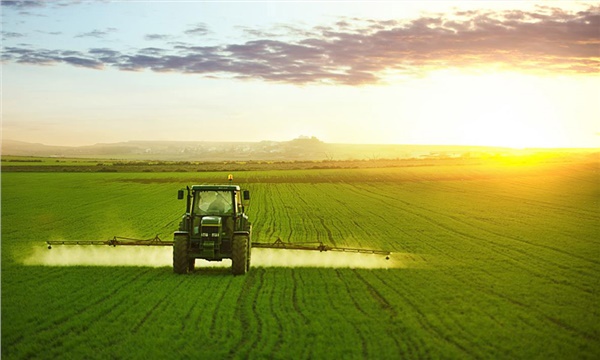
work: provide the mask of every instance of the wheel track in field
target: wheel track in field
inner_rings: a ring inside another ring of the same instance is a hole
[[[360,305],[352,295],[352,291],[348,285],[348,284],[341,275],[339,269],[335,269],[335,274],[339,280],[343,283],[346,288],[346,292],[347,292],[350,299],[354,305],[354,306],[364,317],[369,317],[366,311]],[[355,330],[360,338],[362,353],[363,358],[368,358],[369,354],[369,349],[366,338],[365,338],[360,330]]]
[[[335,273],[337,278],[343,283],[347,293],[351,294],[352,295],[353,292],[349,286],[347,282],[341,274],[339,269],[335,269]],[[369,317],[369,315],[356,300],[355,296],[350,296],[355,308],[366,317]]]
[[[122,291],[122,287],[132,283],[137,284],[139,283],[138,279],[152,271],[152,269],[147,270],[139,273],[124,284],[119,286],[115,286],[113,290],[107,293],[96,300],[77,310],[73,313],[67,314],[62,316],[57,319],[52,321],[47,325],[35,330],[36,335],[40,335],[44,333],[51,332],[54,330],[64,333],[70,333],[72,328],[77,325],[62,328],[67,323],[74,318],[90,312],[90,311],[111,299]],[[86,323],[85,327],[88,328],[94,323],[103,319],[103,317],[116,310],[116,307],[110,307],[105,311],[103,311],[101,315],[95,316],[93,321]],[[18,345],[18,342],[14,342],[12,346]],[[97,310],[92,313],[96,314]],[[24,338],[20,338],[21,342]]]
[[[89,306],[79,310],[75,310],[75,308],[67,308],[68,310],[72,310],[76,311],[67,314],[64,308],[52,308],[47,311],[50,313],[63,312],[66,314],[56,319],[48,319],[47,325],[40,324],[38,319],[34,318],[30,319],[31,322],[35,322],[39,325],[43,326],[39,329],[35,329],[35,334],[44,333],[52,329],[69,321],[74,316],[80,315],[86,312]],[[48,284],[48,278],[54,278],[56,274],[64,274],[64,268],[50,268],[48,272],[45,272],[43,277],[36,276],[36,277],[24,279],[22,283],[34,282],[31,286],[37,289],[42,289]],[[85,304],[89,298],[89,294],[84,286],[74,288],[77,290],[69,293],[73,303],[77,304],[81,303]],[[19,336],[18,338],[12,341],[8,342],[8,337],[3,334],[3,341],[10,346],[19,344],[25,337],[24,335]],[[122,273],[121,278],[126,278],[130,275],[123,275]],[[40,290],[43,293],[48,291]]]
[[[500,249],[495,249],[494,252],[500,254],[504,257],[508,257],[513,263],[524,271],[528,272],[539,278],[556,282],[556,280],[551,277],[549,278],[547,272],[542,270],[540,271],[532,269],[530,266],[526,266],[513,257],[506,254],[507,252]],[[447,231],[458,233],[465,237],[477,240],[477,245],[481,246],[481,241],[488,243],[487,239],[473,237],[472,235],[464,232],[456,231],[455,229],[443,224],[433,222],[430,217],[426,217],[421,214],[415,213],[415,215],[435,224],[435,225],[440,226]],[[541,258],[523,250],[518,250],[510,248],[508,245],[501,246],[500,244],[493,244],[507,250],[517,251],[526,256],[533,256],[540,261],[552,264],[556,267],[556,263],[549,261],[545,257]],[[569,285],[581,291],[588,292],[588,294],[590,290],[576,285],[575,283],[569,283]],[[582,274],[585,276],[594,276],[589,274]],[[370,191],[375,194],[377,194],[377,192]],[[445,214],[441,214],[441,216],[446,216]],[[411,205],[406,202],[403,203]],[[558,265],[564,267],[564,265]]]
[[[166,300],[172,296],[171,292],[174,291],[182,285],[186,280],[182,277],[172,289],[164,296],[154,304],[150,310],[148,310],[141,320],[131,329],[131,334],[137,334],[139,330],[156,310],[159,306],[163,304]]]
[[[271,351],[271,354],[278,354],[284,341],[283,336],[283,328],[282,324],[283,322],[278,312],[273,310],[274,309],[279,308],[279,304],[285,300],[283,299],[278,299],[274,301],[274,296],[276,292],[276,287],[271,285],[267,284],[267,288],[269,288],[270,295],[269,298],[269,309],[271,309],[270,314],[274,317],[277,328],[277,340],[274,347]],[[283,282],[283,288],[281,292],[284,294],[288,292],[286,288],[289,284],[288,280]],[[278,281],[274,280],[275,284]],[[275,279],[273,276],[272,279]]]
[[[391,321],[395,321],[398,317],[398,313],[388,300],[369,282],[361,275],[357,269],[352,269],[353,274],[365,285],[368,290],[371,297],[378,303],[380,307],[388,316]],[[391,337],[395,344],[397,349],[402,349],[401,345],[399,341],[396,336],[391,336]],[[417,353],[414,353],[412,355],[416,357]]]
[[[489,231],[489,230],[475,226],[469,222],[447,214],[439,212],[401,200],[397,200],[406,206],[413,207],[422,211],[423,213],[410,212],[415,216],[420,218],[448,232],[455,233],[467,239],[475,240],[475,245],[482,246],[481,243],[492,245],[497,248],[492,251],[511,259],[515,259],[507,254],[507,250],[517,252],[527,257],[536,259],[541,263],[546,263],[554,267],[570,269],[563,264],[552,261],[546,257],[538,256],[533,252],[515,248],[495,242],[491,242],[485,238],[478,236],[474,236],[472,232],[461,231],[443,222],[434,219],[447,218],[471,228],[473,228],[480,232],[488,233],[503,238],[536,247],[544,248],[550,250],[577,258],[585,259],[565,251],[544,245],[535,244],[513,237]],[[512,260],[522,269],[540,277],[545,278],[539,271],[532,270],[531,266],[524,266],[517,260]],[[587,260],[595,264],[600,263],[599,261],[588,259]],[[365,190],[377,195],[377,192],[370,190]],[[435,216],[426,216],[424,213],[430,213]],[[588,291],[588,290],[578,287],[579,290]]]
[[[468,348],[451,338],[447,336],[439,329],[428,321],[425,315],[418,306],[416,302],[393,286],[391,285],[376,272],[372,274],[383,284],[400,298],[413,309],[414,312],[417,316],[417,320],[423,329],[441,341],[450,343],[465,354],[472,358],[477,358],[477,356]],[[419,354],[418,347],[416,353]]]
[[[293,221],[292,217],[287,209],[288,207],[284,204],[286,203],[283,203],[279,206],[281,206],[282,211],[281,211],[284,215],[286,219],[288,224],[289,234],[287,237],[287,242],[292,242],[293,230]],[[281,189],[278,189],[278,197],[276,197],[280,200],[286,198],[282,194],[282,193]]]
[[[509,189],[503,190],[505,191],[492,193],[485,191],[479,191],[476,193],[472,193],[477,195],[477,199],[488,199],[494,202],[498,199],[507,200],[515,204],[519,204],[523,203],[540,208],[551,210],[558,213],[569,213],[578,217],[586,217],[586,220],[590,220],[594,221],[598,218],[596,214],[587,210],[570,206],[560,206],[559,204],[545,200],[539,200],[532,197],[535,196],[543,196],[543,194],[553,194],[553,192],[543,189],[538,186],[534,186],[514,180],[505,182],[502,184],[510,184],[515,188],[522,192],[524,187],[529,187],[538,191],[538,194],[526,197],[508,194]],[[458,191],[456,187],[448,184],[435,186],[439,189],[447,189],[454,193]]]
[[[354,227],[342,227],[336,226],[337,229],[340,230],[340,234],[343,234],[343,229],[347,231],[350,239],[356,243],[345,244],[351,247],[379,247],[382,242],[378,240],[375,244],[370,241],[373,237],[372,232],[368,231],[365,231],[365,226],[354,219],[362,219],[365,215],[364,211],[358,211],[356,207],[352,206],[352,203],[342,201],[340,198],[334,197],[330,200],[337,204],[337,208],[342,208],[348,213],[344,218],[350,220]],[[371,212],[368,216],[380,219],[382,223],[386,224],[390,223],[389,217],[386,217],[377,212]],[[349,191],[347,190],[354,191],[351,184],[344,183],[342,188],[338,188],[338,192]],[[396,243],[390,243],[386,240],[384,243],[391,248],[395,248]],[[408,232],[400,227],[399,231],[407,236],[411,236]],[[361,230],[362,234],[357,233],[357,229]],[[343,225],[340,221],[339,225]]]
[[[230,289],[231,287],[232,281],[228,281],[226,286],[224,287],[220,287],[223,289],[220,295],[216,304],[223,304],[224,302],[225,296],[230,293]],[[218,307],[216,307],[213,312],[209,329],[210,329],[210,333],[213,334],[217,333],[217,325],[216,327],[217,321]],[[199,321],[195,321],[196,326],[198,326]],[[196,304],[192,304],[193,307]]]
[[[253,349],[260,339],[262,328],[262,323],[260,319],[260,315],[256,309],[256,304],[262,289],[265,270],[261,268],[256,269],[246,274],[245,281],[241,292],[237,300],[236,307],[234,311],[235,318],[238,318],[241,324],[241,329],[248,330],[241,333],[241,339],[231,349],[228,355],[230,359],[235,357],[237,350],[247,354]],[[250,310],[251,314],[248,314],[244,307],[251,303]],[[252,329],[252,319],[256,319],[256,329]],[[256,338],[254,339],[247,350],[246,348],[252,337]]]
[[[257,305],[258,299],[261,293],[262,288],[264,284],[264,278],[265,270],[261,269],[259,276],[258,286],[256,290],[256,294],[251,301],[252,303],[251,310],[252,308],[252,314],[256,321],[257,326],[255,339],[250,346],[250,349],[254,349],[260,340],[262,335],[262,325],[261,314],[257,310]]]
[[[361,275],[357,269],[351,269],[352,273],[362,282],[367,289],[371,297],[388,316],[389,320],[394,321],[398,318],[398,313],[387,299],[369,282]],[[401,349],[401,345],[396,336],[390,336],[394,343],[397,349]],[[369,315],[361,309],[365,316],[369,317]],[[355,300],[356,307],[358,305]]]
[[[329,227],[325,224],[325,220],[322,216],[318,216],[319,219],[322,226],[326,231],[329,242],[335,247],[337,246],[332,234],[332,232]]]
[[[488,239],[481,236],[474,236],[471,232],[460,231],[450,226],[440,222],[431,221],[431,223],[447,231],[460,235],[465,239],[469,239],[476,242],[474,243],[480,247],[484,244],[490,245],[486,248],[510,260],[513,264],[512,266],[520,268],[521,270],[539,278],[557,282],[554,278],[548,276],[548,267],[553,268],[559,268],[564,270],[573,271],[570,267],[562,263],[549,260],[549,256],[540,256],[535,254],[535,252],[509,246],[510,245],[488,240]],[[551,250],[578,258],[578,256],[550,247],[542,246],[534,244],[509,236],[501,234],[496,234],[477,227],[473,226],[466,222],[462,222],[463,224],[485,232],[490,233],[500,238],[514,241]],[[567,284],[564,284],[585,292],[589,292],[590,290],[579,286],[572,282]],[[509,253],[514,252],[529,260],[526,264],[513,255]],[[586,274],[576,271],[581,275],[593,277],[593,274]],[[538,265],[534,267],[531,259],[537,260]],[[438,212],[440,216],[451,217]],[[453,219],[454,221],[461,222],[460,220]],[[591,262],[596,263],[595,261],[588,259]],[[427,219],[424,215],[423,218]]]
[[[537,208],[541,208],[553,210],[553,213],[560,213],[569,212],[579,218],[583,216],[588,220],[597,221],[597,214],[591,214],[581,209],[571,210],[567,207],[560,207],[550,202],[515,196],[502,193],[503,194],[492,195],[487,192],[481,192],[477,194],[477,199],[487,198],[493,202],[497,202],[499,198],[505,200],[509,200],[514,204],[520,204],[524,203],[530,206],[534,206]],[[464,224],[474,227],[477,229],[497,236],[506,238],[532,246],[539,247],[554,251],[586,261],[591,261],[596,264],[600,264],[600,260],[596,260],[577,255],[564,250],[547,245],[535,243],[518,238],[509,236],[499,232],[475,226],[471,223],[460,219],[459,217],[437,212],[428,208],[419,207],[422,209],[430,211],[453,219]],[[570,233],[557,229],[553,229],[553,233],[559,233],[565,236],[570,236]],[[446,185],[445,188],[455,192],[457,190],[451,186]],[[539,229],[544,230],[539,226],[533,226]],[[515,186],[521,186],[517,182]],[[532,227],[531,223],[526,225]]]
[[[551,323],[560,328],[587,340],[596,342],[600,340],[600,337],[592,335],[566,323],[560,320],[550,316],[545,313],[537,307],[532,306],[520,301],[514,299],[500,292],[495,291],[491,289],[479,289],[482,291],[496,297],[501,298],[509,302],[514,305],[526,310],[527,314],[531,314],[535,313],[537,317]],[[537,326],[534,324],[530,324],[531,327]]]
[[[491,201],[489,202],[496,202],[500,199],[505,200],[509,200],[511,204],[525,204],[530,207],[535,207],[537,210],[543,208],[553,210],[552,214],[562,214],[570,211],[562,211],[567,207],[559,207],[554,203],[532,199],[531,197],[519,197],[512,195],[508,195],[504,193],[498,193],[496,196],[492,195],[488,192],[477,192],[477,199],[480,200],[485,198]],[[569,212],[576,216],[578,220],[585,218],[585,220],[593,221],[597,221],[597,214],[588,211],[583,209],[579,209],[571,211]],[[555,248],[547,245],[533,243],[522,239],[514,238],[514,240],[522,241],[532,246],[538,246],[545,247],[552,250],[561,252],[567,255],[585,259],[582,257],[564,250]],[[529,228],[535,228],[540,230],[540,233],[547,231],[547,227],[543,225],[533,225],[524,221],[519,218],[513,218],[509,220],[514,224],[518,223],[526,226]],[[572,236],[570,232],[560,227],[555,226],[552,230],[552,233],[560,234],[568,238]],[[440,188],[445,188],[451,191],[456,191],[457,188],[447,185]],[[521,184],[515,183],[515,187]],[[544,206],[544,204],[549,204],[548,206]],[[486,231],[493,232],[492,230],[488,230]],[[499,234],[497,231],[495,234]]]
[[[276,224],[276,218],[272,215],[277,213],[273,201],[267,200],[267,206],[269,210],[266,212],[264,216],[267,220],[268,227],[265,229],[266,237],[267,239],[271,238],[277,229]],[[273,194],[273,186],[268,186],[267,189],[268,194],[265,197],[265,199],[272,199],[274,195]]]
[[[528,272],[537,277],[554,281],[552,277],[549,278],[546,270],[548,266],[543,264],[548,264],[553,268],[558,268],[571,271],[570,267],[562,263],[550,260],[548,256],[544,256],[536,255],[535,251],[528,251],[524,249],[516,248],[509,245],[489,240],[481,236],[476,236],[471,232],[462,231],[455,228],[442,222],[429,220],[433,218],[420,214],[417,216],[429,221],[433,224],[449,232],[453,232],[460,235],[464,238],[474,240],[476,245],[487,244],[495,247],[494,252],[503,256],[514,262],[514,266],[517,266],[524,271]],[[436,218],[444,217],[461,224],[474,229],[480,232],[491,234],[497,236],[498,238],[510,240],[537,248],[542,248],[553,251],[582,260],[586,260],[594,264],[599,264],[600,261],[595,260],[578,256],[565,251],[541,244],[534,244],[530,242],[507,235],[498,233],[482,228],[475,226],[468,222],[449,215],[432,210],[417,206],[418,208],[436,215]],[[508,254],[512,251],[518,253],[529,259],[536,259],[542,268],[542,270],[536,270],[531,266],[531,262],[524,264],[513,256]],[[589,292],[589,290],[578,286],[572,283],[566,284],[573,287],[581,291]],[[595,274],[585,274],[578,271],[581,275],[592,277]]]
[[[292,305],[297,314],[300,316],[304,324],[304,325],[308,325],[310,323],[309,320],[306,315],[302,312],[302,308],[299,306],[298,297],[298,291],[297,291],[299,284],[296,271],[292,269]],[[302,282],[301,286],[305,286],[304,282],[303,284]]]
[[[353,323],[347,320],[347,312],[345,312],[339,307],[335,301],[330,301],[331,306],[340,316],[344,321],[350,325],[349,328],[352,328],[359,338],[361,345],[361,354],[363,358],[368,358],[368,354],[367,339],[357,327],[355,327]],[[358,305],[349,287],[342,278],[340,274],[339,270],[336,269],[336,275],[340,282],[344,283],[345,291],[348,296],[354,304],[356,309],[365,316],[367,316],[366,312]],[[328,293],[330,297],[336,292],[329,290]],[[322,278],[324,277],[323,273],[320,273]]]
[[[203,277],[202,284],[202,290],[198,291],[202,294],[200,296],[193,291],[185,291],[185,295],[181,300],[190,304],[186,313],[181,319],[181,326],[180,333],[186,332],[196,334],[199,336],[205,336],[209,339],[218,341],[222,339],[215,339],[213,336],[221,331],[217,328],[217,323],[220,314],[219,309],[227,299],[225,295],[230,292],[232,281],[226,281],[224,285],[224,279],[219,276],[207,276],[204,274],[195,274],[185,278],[192,282],[196,281],[195,276]],[[200,272],[205,269],[201,268],[196,271]],[[211,289],[210,293],[205,289]],[[206,315],[210,313],[210,318]],[[208,323],[208,327],[203,325]]]
[[[301,204],[298,208],[305,211],[307,215],[299,214],[302,224],[302,229],[304,233],[310,234],[314,233],[319,234],[314,225],[313,219],[314,213],[313,204],[308,202],[303,196],[295,196],[293,201],[297,201]],[[309,237],[296,240],[293,240],[300,242],[313,241],[317,240],[316,235],[314,239],[310,237],[313,235],[309,235]],[[295,192],[299,194],[299,189]]]
[[[358,187],[357,185],[351,184],[352,188],[350,190],[359,195],[364,197],[366,192],[374,195],[382,199],[386,199],[386,201],[380,200],[384,204],[393,208],[398,208],[396,204],[387,201],[388,198],[383,195],[379,192],[370,190],[362,187]],[[451,259],[460,262],[461,258],[460,257],[451,255],[448,251],[439,247],[432,245],[431,242],[428,242],[424,245]],[[432,223],[431,219],[423,216],[420,214],[412,210],[409,203],[404,203],[410,206],[407,208],[402,208],[402,211],[411,216],[420,218],[425,219],[427,223]],[[378,212],[373,212],[369,215],[375,216],[381,219],[383,223],[390,224],[390,218],[379,214]],[[454,246],[450,243],[444,244],[457,252],[460,252],[460,249]],[[411,235],[405,231],[399,228],[399,230],[407,235]],[[392,245],[396,245],[395,241]]]

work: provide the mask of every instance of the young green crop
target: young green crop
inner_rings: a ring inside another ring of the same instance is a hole
[[[38,358],[359,358],[596,358],[600,353],[600,320],[597,308],[600,279],[597,165],[589,163],[568,162],[501,166],[495,163],[465,166],[432,166],[365,169],[239,172],[233,178],[253,194],[247,209],[253,223],[255,241],[321,241],[330,245],[389,249],[402,259],[403,268],[370,270],[350,268],[255,267],[245,276],[232,277],[228,268],[208,268],[198,261],[198,270],[189,276],[176,276],[170,267],[27,266],[22,263],[49,239],[108,239],[114,235],[147,238],[157,235],[170,240],[185,208],[175,197],[178,189],[191,184],[226,182],[227,173],[128,173],[108,174],[62,173],[2,173],[2,357],[7,359]],[[293,250],[281,256],[293,256]]]

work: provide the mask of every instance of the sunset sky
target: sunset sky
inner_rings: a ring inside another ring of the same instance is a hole
[[[348,2],[340,1],[318,2],[84,1],[2,1],[2,138],[56,145],[84,145],[132,140],[237,141],[290,140],[303,134],[333,143],[438,144],[525,147],[600,147],[600,7],[597,2],[523,1]]]

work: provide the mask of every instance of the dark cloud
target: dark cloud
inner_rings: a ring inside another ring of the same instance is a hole
[[[1,6],[10,9],[16,9],[20,11],[19,13],[25,15],[34,15],[26,10],[33,10],[37,8],[43,8],[47,6],[54,7],[64,7],[81,4],[83,2],[80,0],[18,0],[13,1],[11,0],[1,0],[0,2]],[[101,1],[107,1],[105,0],[98,0]]]
[[[101,38],[105,37],[111,33],[112,33],[118,30],[114,28],[108,28],[104,30],[102,30],[96,29],[86,33],[82,33],[75,36],[79,38],[84,37],[88,37]]]
[[[102,69],[105,63],[93,57],[89,57],[82,53],[77,51],[66,51],[39,49],[32,49],[12,47],[6,47],[2,54],[2,61],[13,61],[24,64],[41,65],[51,65],[60,63],[64,63],[77,66],[95,69]]]
[[[202,23],[200,23],[195,25],[191,28],[185,31],[184,33],[188,35],[195,36],[204,36],[210,33],[206,25]]]
[[[12,32],[2,32],[2,35],[4,39],[13,38],[18,38],[25,37],[26,35],[22,33]]]
[[[155,40],[168,40],[172,38],[172,36],[164,34],[148,34],[144,36],[145,40],[148,40],[152,41]]]
[[[555,8],[541,7],[534,12],[516,11],[497,12],[485,11],[456,12],[452,14],[430,15],[407,21],[342,18],[330,26],[321,26],[306,30],[280,26],[274,31],[244,31],[258,38],[247,42],[217,46],[199,46],[183,43],[172,44],[161,48],[149,47],[128,53],[102,48],[89,50],[87,54],[61,52],[14,47],[5,49],[3,58],[12,61],[46,65],[60,62],[97,69],[110,66],[123,70],[137,71],[144,70],[198,74],[298,84],[327,83],[352,85],[371,84],[382,81],[383,72],[418,76],[434,69],[493,67],[545,73],[598,73],[600,69],[600,6],[595,6],[576,13]],[[202,23],[185,32],[190,35],[205,35],[209,31]],[[155,40],[165,40],[157,34]],[[97,36],[105,34],[98,30]],[[152,39],[152,33],[146,37]]]
[[[48,1],[40,0],[21,0],[15,1],[3,0],[0,2],[1,6],[17,8],[21,9],[25,8],[29,8],[42,7],[46,5]]]
[[[85,58],[73,56],[67,56],[60,58],[61,59],[59,60],[65,63],[77,66],[95,69],[102,69],[105,65],[101,62],[96,60]]]

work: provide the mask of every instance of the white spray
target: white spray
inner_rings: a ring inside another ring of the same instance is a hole
[[[74,245],[76,246],[55,246],[50,250],[40,247],[34,249],[31,255],[22,262],[26,265],[59,266],[132,266],[163,267],[172,266],[172,247],[151,247],[137,246],[133,247],[89,246]],[[255,267],[311,267],[375,269],[404,268],[418,266],[419,261],[409,254],[393,253],[387,261],[385,255],[366,254],[328,251],[324,252],[300,250],[265,249],[257,248],[252,250],[251,265]],[[196,267],[231,267],[231,261],[226,259],[221,262],[211,262],[204,260],[196,260]]]

